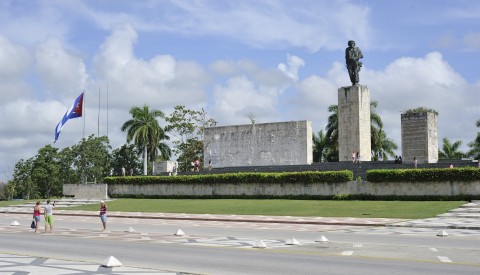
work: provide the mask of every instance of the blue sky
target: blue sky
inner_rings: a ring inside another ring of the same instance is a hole
[[[53,142],[55,126],[82,90],[86,92],[86,135],[97,134],[98,95],[100,91],[102,110],[106,109],[106,93],[108,84],[109,104],[108,134],[114,148],[125,143],[125,136],[120,130],[121,123],[129,119],[129,107],[147,105],[170,114],[174,105],[184,105],[193,109],[203,108],[222,125],[249,124],[248,114],[253,114],[258,123],[297,120],[311,120],[315,132],[325,128],[329,105],[336,104],[338,87],[350,85],[344,63],[344,51],[348,40],[354,39],[365,55],[359,83],[369,86],[372,100],[378,101],[377,111],[382,117],[387,135],[401,147],[400,114],[407,109],[423,106],[439,111],[439,146],[443,137],[463,142],[463,150],[467,149],[466,144],[474,139],[478,130],[474,124],[480,117],[480,78],[478,64],[480,57],[480,1],[471,0],[351,1],[282,1],[278,0],[258,1],[74,1],[20,1],[0,1],[0,180],[5,181],[10,178],[15,164],[19,159],[33,157],[40,148]],[[68,122],[54,146],[61,148],[75,144],[83,137],[83,120],[77,119]],[[101,111],[100,135],[106,135],[106,112]]]

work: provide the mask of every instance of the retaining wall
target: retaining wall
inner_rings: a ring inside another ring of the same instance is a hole
[[[426,195],[433,196],[479,195],[480,195],[480,181],[468,182],[440,182],[418,183],[403,182],[385,183],[373,183],[365,181],[351,181],[344,183],[264,183],[260,184],[252,183],[247,184],[243,183],[234,184],[230,183],[222,184],[188,184],[182,183],[160,184],[145,184],[139,185],[135,184],[117,184],[108,186],[108,194],[112,196],[115,195],[143,195],[166,196],[199,196],[230,195],[234,196],[251,195],[279,196],[302,195],[313,195],[326,196],[343,194],[354,195],[372,195],[383,196],[387,195],[408,196],[422,196]]]
[[[63,196],[72,196],[77,199],[107,199],[108,197],[107,192],[108,188],[107,184],[63,184]]]

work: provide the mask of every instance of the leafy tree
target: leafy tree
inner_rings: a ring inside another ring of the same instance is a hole
[[[462,143],[460,140],[456,141],[452,143],[446,138],[442,139],[443,143],[442,148],[439,152],[439,158],[442,159],[459,159],[464,157],[465,155],[463,152],[459,151],[459,149]]]
[[[171,154],[170,148],[165,144],[160,142],[163,140],[168,140],[169,138],[165,133],[164,129],[158,123],[157,118],[165,118],[164,114],[159,110],[149,110],[149,106],[145,105],[142,107],[131,107],[130,112],[132,118],[124,123],[121,128],[122,131],[127,132],[127,143],[133,142],[137,147],[143,149],[143,157],[144,175],[147,175],[148,160],[155,160],[158,153],[163,157],[169,158]],[[150,159],[148,156],[150,153]]]
[[[141,152],[134,144],[125,144],[118,148],[114,150],[113,149],[111,163],[112,175],[117,175],[117,176],[121,175],[121,167],[125,167],[127,172],[133,169],[133,174],[136,175],[141,174],[142,168],[142,162],[140,158]]]
[[[75,160],[77,156],[77,152],[74,152],[71,147],[66,147],[59,152],[58,156],[59,162],[60,176],[60,180],[61,184],[69,184],[80,183],[82,179],[82,176],[75,165]]]
[[[110,166],[109,161],[109,151],[110,147],[108,137],[104,136],[100,137],[95,137],[94,135],[90,135],[87,139],[83,138],[77,145],[72,146],[72,154],[74,155],[73,164],[77,169],[77,171],[86,183],[90,179],[96,182],[103,182],[103,178],[108,175]]]
[[[173,134],[177,139],[173,141],[174,147],[174,152],[178,157],[178,161],[180,165],[179,169],[184,170],[188,169],[188,164],[195,159],[203,159],[204,154],[203,149],[203,139],[204,129],[207,127],[214,127],[217,123],[213,118],[208,119],[206,111],[203,108],[198,111],[188,109],[184,106],[174,106],[174,113],[164,119],[169,123],[165,129]]]
[[[62,187],[59,180],[60,174],[60,170],[58,154],[58,148],[55,148],[50,145],[47,145],[40,149],[39,149],[38,153],[35,158],[32,162],[31,171],[31,179],[38,189],[38,191],[43,198],[48,198],[52,196],[58,196],[62,194]]]
[[[0,200],[9,200],[14,198],[15,194],[15,183],[12,181],[14,180],[9,180],[6,184],[2,183],[0,183]]]
[[[31,158],[26,160],[20,159],[15,165],[13,175],[13,179],[11,180],[11,184],[9,188],[11,198],[28,198],[32,199],[40,197],[40,194],[36,184],[35,185],[32,179],[32,165],[35,158]]]
[[[467,155],[475,159],[480,160],[480,132],[477,132],[477,135],[474,141],[471,142],[467,145],[471,148],[470,149]],[[476,121],[476,125],[479,129],[480,128],[480,119]]]

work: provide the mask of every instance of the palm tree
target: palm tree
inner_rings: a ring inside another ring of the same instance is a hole
[[[398,149],[398,145],[391,139],[387,138],[386,133],[383,129],[383,123],[380,116],[377,114],[376,109],[378,105],[378,101],[372,101],[370,105],[370,109],[371,131],[371,149],[374,154],[373,159],[375,161],[379,159],[379,155],[381,155],[382,159],[388,159],[388,156],[394,157],[395,155],[394,150]]]
[[[373,160],[377,161],[378,160],[380,155],[383,160],[387,160],[389,155],[393,158],[395,154],[394,150],[398,149],[398,147],[396,143],[391,139],[387,138],[385,131],[384,132],[382,128],[378,129],[373,130],[372,128],[371,139],[371,143],[372,141],[371,147],[373,154],[374,152]]]
[[[475,159],[479,159],[480,161],[480,132],[477,132],[477,134],[476,139],[468,144],[468,145],[470,148],[469,153],[468,151],[468,156],[472,157]],[[476,125],[479,129],[480,128],[480,119],[476,121]]]
[[[169,138],[165,133],[164,129],[160,126],[157,120],[157,117],[164,118],[164,114],[159,110],[152,110],[150,111],[148,106],[144,105],[143,107],[132,107],[129,112],[132,116],[132,118],[124,123],[121,128],[122,132],[127,132],[127,143],[133,142],[139,148],[143,148],[144,175],[147,175],[147,164],[148,160],[153,160],[156,158],[158,151],[164,157],[170,157],[171,153],[170,148],[161,142],[163,140],[168,140]],[[150,159],[148,156],[150,153]]]
[[[338,105],[331,105],[328,107],[328,111],[332,114],[328,117],[328,122],[326,128],[326,134],[325,134],[327,146],[330,151],[328,155],[327,153],[326,160],[329,161],[338,161],[339,157],[338,148]]]
[[[314,132],[313,137],[313,162],[320,162],[325,161],[326,154],[328,149],[328,141],[322,130],[321,129],[318,133],[318,137]]]
[[[459,159],[465,156],[464,152],[459,151],[459,149],[462,143],[460,140],[456,141],[452,144],[447,138],[443,138],[442,141],[443,141],[442,150],[439,150],[439,158],[442,159]]]

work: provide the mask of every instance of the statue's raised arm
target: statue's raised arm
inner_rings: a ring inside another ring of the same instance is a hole
[[[346,48],[345,52],[346,64],[351,82],[353,86],[359,83],[359,72],[363,63],[359,60],[364,56],[359,48],[355,46],[355,42],[353,40],[349,40],[351,41],[348,41],[348,48]]]

